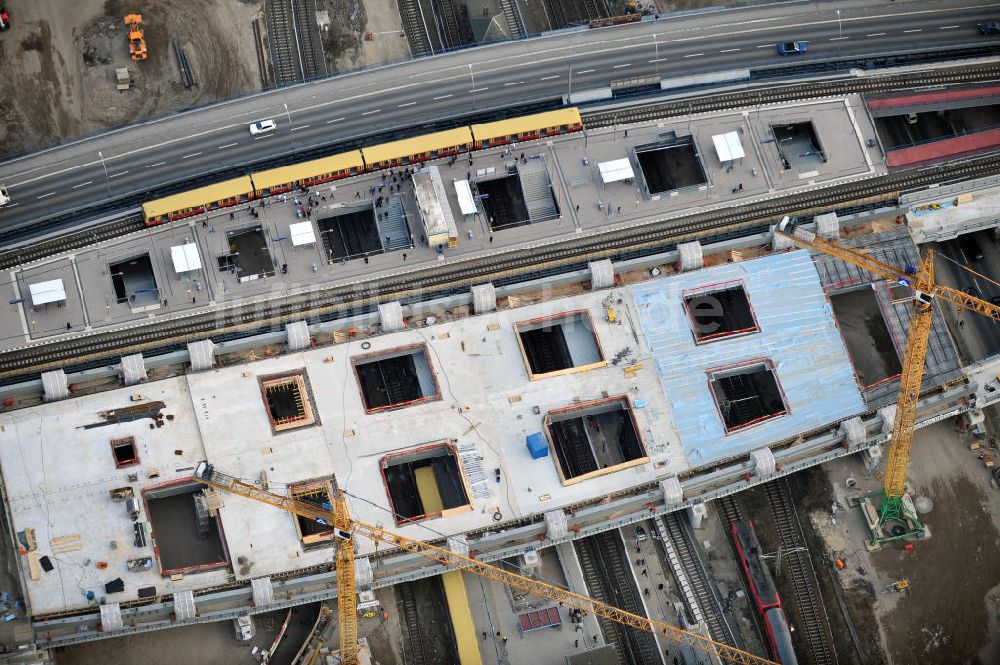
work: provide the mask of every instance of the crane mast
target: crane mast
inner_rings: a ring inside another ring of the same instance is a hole
[[[412,539],[371,524],[354,520],[349,513],[345,495],[338,488],[331,507],[318,506],[262,489],[253,484],[215,470],[213,465],[203,460],[197,465],[194,477],[201,483],[222,491],[259,501],[332,527],[338,540],[337,561],[338,608],[340,619],[341,655],[344,665],[357,665],[357,627],[356,623],[353,537],[359,535],[378,543],[422,556],[449,568],[460,570],[549,599],[569,608],[576,608],[636,629],[650,632],[673,641],[717,656],[723,661],[748,665],[779,665],[770,660],[660,621],[640,616],[548,583],[527,577],[419,540]]]

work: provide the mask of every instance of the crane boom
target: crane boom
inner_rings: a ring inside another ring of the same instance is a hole
[[[779,665],[772,661],[666,623],[631,613],[613,606],[544,582],[524,576],[425,542],[409,538],[374,525],[354,520],[348,513],[345,495],[340,491],[329,509],[265,490],[253,484],[215,470],[213,466],[203,461],[196,468],[195,479],[210,487],[265,503],[333,527],[335,536],[341,540],[337,557],[338,601],[341,623],[341,654],[354,653],[354,661],[343,658],[345,664],[357,663],[357,631],[354,604],[353,545],[346,547],[357,534],[379,543],[422,556],[444,566],[464,571],[544,597],[568,607],[579,609],[633,628],[653,633],[680,644],[715,654],[724,661],[749,665]],[[340,577],[345,577],[348,564],[350,568],[351,595],[343,598]],[[353,652],[345,649],[345,631],[354,642]],[[345,605],[352,608],[345,614]]]
[[[896,412],[887,459],[877,523],[872,534],[872,545],[926,531],[905,495],[905,487],[928,344],[933,321],[933,302],[936,297],[950,302],[961,310],[968,309],[1000,322],[1000,307],[961,291],[934,283],[933,249],[927,251],[918,269],[911,267],[902,269],[875,258],[863,249],[849,247],[817,237],[810,232],[800,229],[787,233],[787,217],[775,232],[807,248],[841,259],[873,274],[911,288],[914,292],[913,311],[904,354]],[[892,533],[887,538],[882,535],[890,524],[904,524],[903,533]]]

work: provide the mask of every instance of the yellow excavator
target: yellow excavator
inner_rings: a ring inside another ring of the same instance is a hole
[[[139,61],[146,60],[148,56],[146,44],[142,27],[142,15],[135,12],[124,17],[124,21],[129,29],[129,48],[132,61]]]
[[[466,572],[555,601],[568,608],[574,608],[636,629],[650,632],[667,639],[714,655],[723,661],[749,665],[780,665],[775,662],[663,622],[643,617],[559,587],[515,573],[449,550],[388,531],[378,526],[354,520],[349,513],[345,494],[337,488],[330,508],[315,505],[262,489],[256,485],[218,471],[206,460],[196,466],[194,477],[199,482],[220,491],[255,500],[331,527],[337,540],[336,567],[338,610],[340,625],[340,654],[342,665],[358,665],[358,650],[354,537],[363,536],[380,545],[385,545],[422,556],[447,567]]]

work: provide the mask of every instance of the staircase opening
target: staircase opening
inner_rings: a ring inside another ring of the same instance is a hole
[[[276,273],[274,263],[267,243],[267,237],[262,226],[226,231],[229,253],[218,257],[220,272],[234,272],[240,282],[244,282],[272,276]]]
[[[409,406],[440,399],[440,391],[426,353],[426,345],[420,344],[400,347],[386,351],[355,357],[352,361],[361,391],[366,412],[370,413]]]
[[[260,377],[260,385],[265,406],[273,434],[316,424],[315,410],[304,370],[302,372],[289,375],[285,374],[278,376]]]
[[[312,519],[299,515],[295,515],[296,530],[304,549],[309,550],[329,546],[334,542],[333,530],[331,526],[322,524]],[[330,498],[332,494],[332,486],[328,480],[312,480],[295,484],[290,487],[290,493],[292,498],[326,510],[332,510],[332,504]]]
[[[111,444],[115,462],[116,468],[120,468],[134,465],[139,463],[139,458],[134,438],[132,436],[123,438],[111,440]]]
[[[645,184],[649,193],[654,195],[705,184],[708,180],[692,137],[688,136],[674,137],[657,142],[635,147],[636,155]]]
[[[902,369],[900,357],[889,330],[875,290],[869,284],[861,288],[830,294],[834,315],[843,338],[859,384],[866,390],[896,378],[900,375]],[[890,294],[894,298],[898,296],[907,299],[911,296],[907,288],[904,293]]]
[[[318,220],[318,226],[328,261],[331,262],[351,260],[382,252],[384,248],[376,222],[374,208],[369,205],[362,208],[349,209],[329,217]]]
[[[627,396],[617,396],[551,411],[546,414],[543,424],[548,439],[551,445],[562,484],[568,485],[596,476],[644,463],[649,460]]]
[[[118,304],[127,303],[132,310],[141,311],[151,307],[158,307],[160,303],[160,297],[150,259],[149,253],[144,254],[110,264],[109,271]]]
[[[219,569],[229,566],[229,555],[225,545],[222,527],[217,514],[213,515],[207,511],[203,495],[204,485],[186,479],[146,489],[142,491],[151,530],[151,534],[156,546],[153,550],[163,577],[180,573],[185,575]]]
[[[760,359],[737,365],[717,368],[708,370],[710,387],[718,409],[728,434],[786,414],[788,410],[772,361],[765,359]]]
[[[529,224],[530,219],[520,181],[515,167],[512,172],[497,178],[476,181],[476,185],[491,230],[496,231]]]
[[[529,373],[529,377],[533,380],[564,373],[593,369],[606,365],[588,310],[578,310],[516,323],[515,329],[523,358]]]
[[[820,165],[826,162],[826,157],[814,125],[811,121],[803,121],[778,125],[772,125],[771,129],[784,169],[795,169],[801,172],[808,172],[816,170]]]
[[[469,492],[454,446],[448,443],[438,443],[387,455],[381,461],[383,479],[397,525],[418,520],[449,515],[470,510]]]
[[[743,285],[739,283],[716,285],[703,289],[684,293],[684,302],[692,327],[696,342],[701,343],[713,341],[727,337],[742,335],[758,332],[759,327]]]

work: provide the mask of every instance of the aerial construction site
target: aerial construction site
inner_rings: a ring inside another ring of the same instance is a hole
[[[351,3],[306,0],[191,3],[238,26],[220,35],[218,20],[195,26],[170,3],[84,3],[74,21],[13,0],[0,11],[0,57],[45,80],[35,98],[12,90],[0,107],[11,123],[0,136],[0,485],[4,534],[0,554],[0,663],[364,665],[851,665],[1000,662],[1000,442],[1000,86],[1000,12],[907,0],[876,8],[857,2],[703,7],[701,3],[429,0]]]

